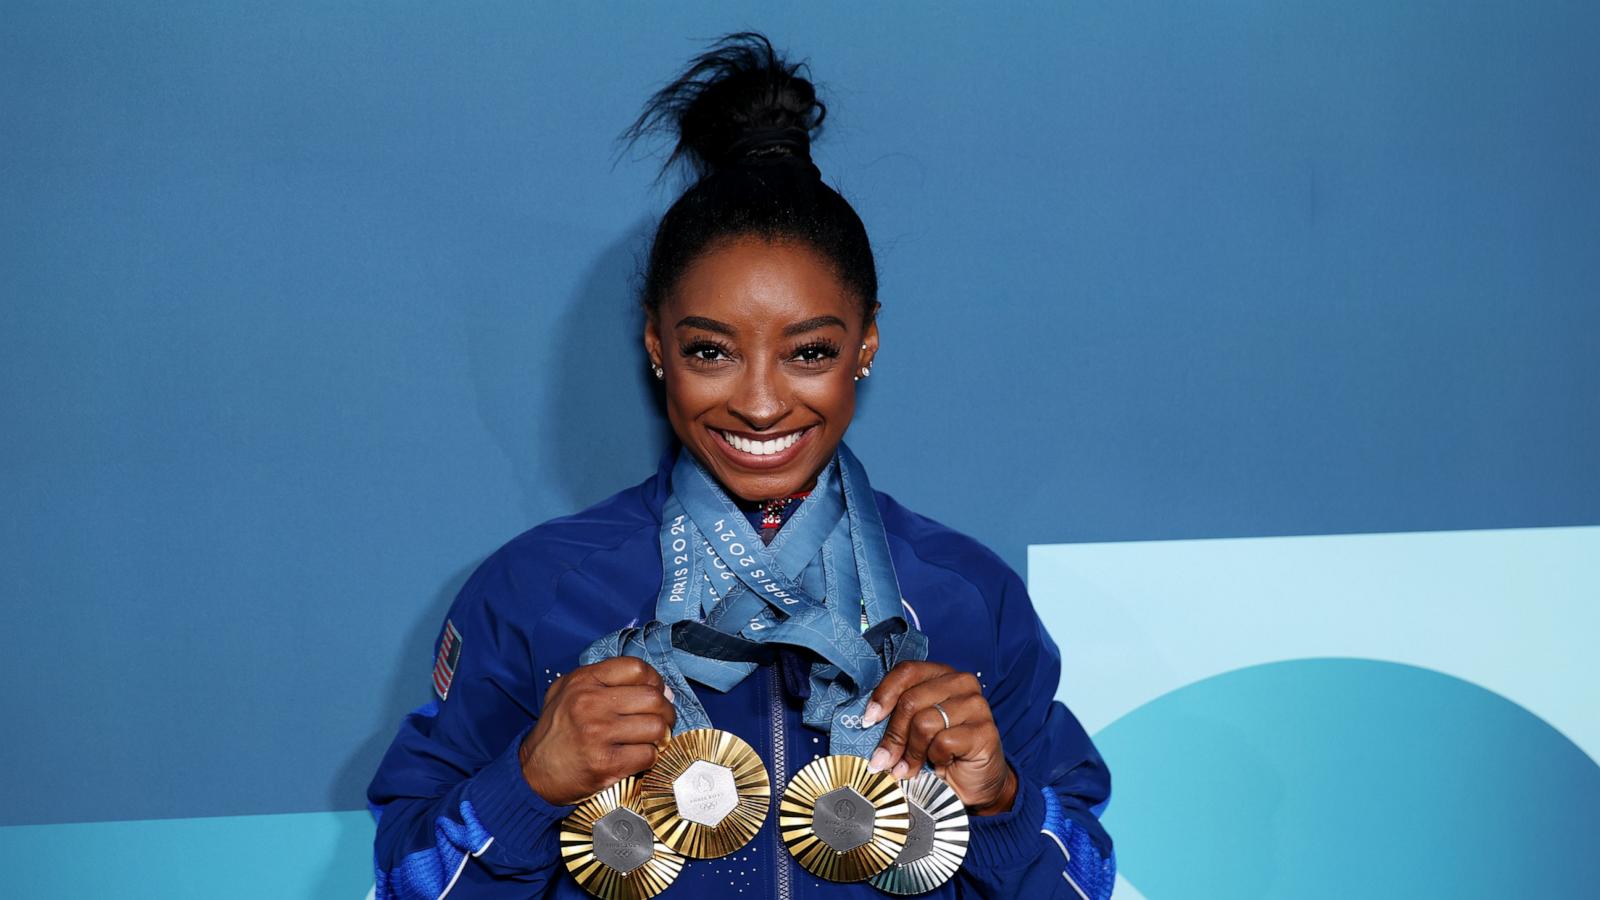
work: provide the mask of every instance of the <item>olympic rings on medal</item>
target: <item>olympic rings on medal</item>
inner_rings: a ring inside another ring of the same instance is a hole
[[[840,716],[840,721],[845,727],[854,728],[862,727],[862,716],[851,714],[845,714]]]

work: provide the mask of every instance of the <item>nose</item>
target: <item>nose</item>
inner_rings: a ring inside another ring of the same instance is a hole
[[[729,411],[756,431],[766,430],[779,422],[788,411],[788,405],[782,395],[782,385],[771,363],[761,363],[748,366],[742,372],[728,405]]]

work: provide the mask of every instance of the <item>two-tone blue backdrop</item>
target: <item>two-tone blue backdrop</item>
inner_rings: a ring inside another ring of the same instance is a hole
[[[1109,812],[1129,899],[1584,896],[1600,877],[1600,663],[1600,176],[1600,11],[1588,2],[1261,2],[745,6],[239,2],[0,2],[0,595],[8,638],[0,662],[0,877],[7,897],[362,897],[370,885],[370,824],[361,793],[400,716],[428,697],[431,645],[451,595],[481,558],[521,529],[588,504],[649,474],[660,447],[631,294],[636,262],[671,186],[653,184],[657,160],[613,143],[647,94],[717,33],[753,26],[810,61],[831,108],[818,162],[866,219],[883,271],[883,348],[850,439],[883,490],[986,542],[1022,571],[1067,660],[1062,694],[1096,734],[1117,779]]]

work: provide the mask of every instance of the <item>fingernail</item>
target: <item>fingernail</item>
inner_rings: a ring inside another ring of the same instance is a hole
[[[673,702],[674,696],[672,689],[668,686],[664,685],[663,689],[665,697],[669,702]]]
[[[881,706],[875,702],[869,702],[864,712],[861,723],[863,727],[869,727],[877,722],[882,713]]]
[[[895,765],[893,772],[893,777],[897,779],[903,779],[907,777],[909,770],[907,764],[903,761]]]
[[[890,753],[885,749],[879,748],[873,754],[869,762],[869,771],[875,773],[881,771],[886,768],[890,760]]]

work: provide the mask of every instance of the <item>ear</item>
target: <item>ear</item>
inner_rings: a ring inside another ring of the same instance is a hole
[[[647,312],[643,333],[643,341],[649,361],[652,365],[664,367],[664,357],[662,351],[662,343],[659,333],[659,316],[656,311],[652,310]]]
[[[879,348],[880,335],[875,317],[867,326],[863,334],[862,344],[864,345],[860,352],[858,366],[870,366]]]

